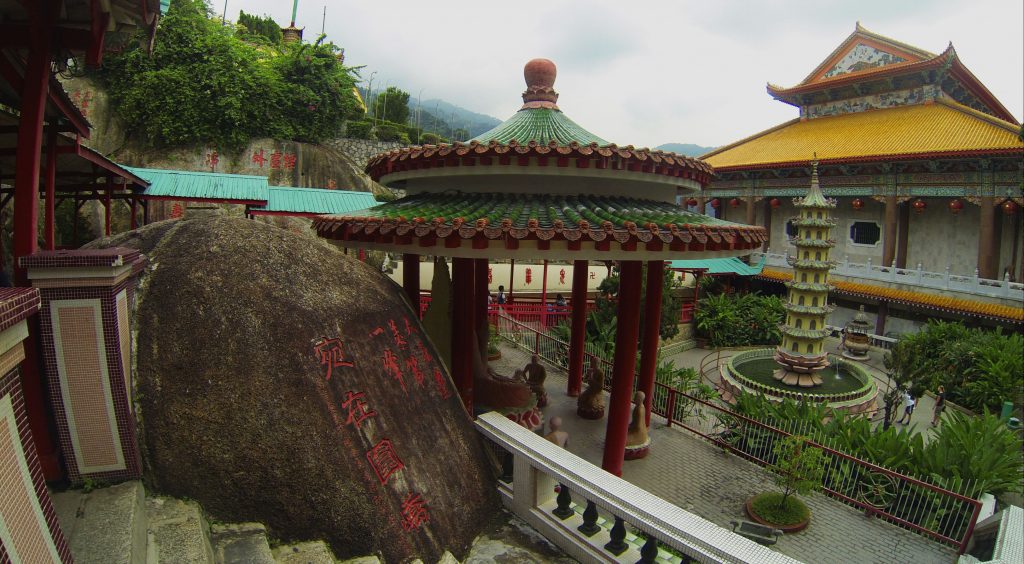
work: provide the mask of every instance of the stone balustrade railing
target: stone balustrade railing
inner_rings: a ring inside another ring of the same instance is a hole
[[[499,491],[504,505],[569,555],[582,562],[654,562],[660,547],[669,547],[699,562],[729,562],[796,563],[792,558],[771,550],[687,511],[597,467],[520,426],[498,413],[490,412],[477,417],[476,426],[504,461],[504,474],[499,482]],[[626,523],[648,539],[642,544],[627,542]],[[608,529],[597,524],[601,512],[615,525]],[[561,484],[557,496],[554,491],[555,484]],[[581,512],[574,508],[587,508]]]
[[[904,284],[934,289],[952,291],[981,296],[1003,298],[1024,303],[1024,283],[1012,282],[1008,278],[1001,280],[980,278],[975,270],[974,275],[963,275],[951,274],[948,268],[943,272],[932,272],[923,270],[920,264],[915,269],[897,268],[894,264],[889,266],[875,265],[870,259],[865,263],[850,262],[846,257],[836,262],[831,274],[854,278]],[[790,269],[786,254],[774,253],[769,249],[767,253],[752,253],[750,262],[755,263],[761,260],[762,255],[766,257],[765,265]]]

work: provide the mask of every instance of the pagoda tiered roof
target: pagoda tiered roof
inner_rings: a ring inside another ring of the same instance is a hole
[[[887,161],[897,159],[964,157],[999,154],[1024,155],[1024,144],[1019,137],[1019,125],[993,117],[946,99],[938,99],[934,103],[903,106],[801,120],[795,119],[705,154],[702,158],[719,172],[742,169],[808,166],[815,151],[818,161],[825,164]]]
[[[560,109],[540,107],[538,108],[523,108],[507,120],[494,128],[473,138],[477,142],[486,143],[493,141],[506,144],[512,141],[536,141],[540,144],[546,145],[553,141],[560,145],[567,145],[573,142],[586,145],[593,143],[600,145],[609,145],[607,141],[587,131],[565,115]]]
[[[783,303],[783,308],[787,311],[792,313],[812,315],[826,315],[834,311],[835,306],[828,304],[824,306],[811,306],[794,304],[787,301]]]

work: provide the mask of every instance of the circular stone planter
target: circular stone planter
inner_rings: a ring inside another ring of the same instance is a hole
[[[760,524],[766,525],[781,530],[787,534],[798,532],[803,530],[808,526],[810,519],[810,515],[804,520],[798,523],[789,525],[782,525],[770,522],[762,518],[754,512],[752,504],[757,495],[747,498],[745,505],[745,512],[752,520]]]

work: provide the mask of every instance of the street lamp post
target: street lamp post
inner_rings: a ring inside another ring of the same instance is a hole
[[[420,129],[420,112],[421,96],[424,89],[425,88],[421,88],[419,92],[417,97],[416,116],[416,124],[417,134],[418,138],[421,134]],[[416,140],[419,141],[419,139]]]
[[[367,91],[366,96],[366,104],[372,104],[372,85],[374,78],[378,71],[373,71],[370,76],[368,83]]]

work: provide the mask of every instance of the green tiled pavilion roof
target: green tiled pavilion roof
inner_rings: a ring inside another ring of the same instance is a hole
[[[553,140],[560,145],[567,145],[574,142],[584,145],[595,143],[602,146],[609,144],[605,140],[587,131],[574,122],[558,109],[548,108],[523,108],[506,121],[491,130],[477,136],[473,140],[483,143],[487,143],[493,140],[505,144],[513,140],[523,145],[532,141],[546,145]]]
[[[488,225],[500,225],[507,219],[511,228],[528,228],[531,219],[535,219],[539,228],[555,227],[558,221],[564,226],[576,227],[583,219],[596,228],[607,221],[615,228],[625,228],[628,221],[639,227],[652,222],[660,226],[671,224],[682,225],[708,225],[740,227],[735,224],[704,215],[686,211],[672,203],[621,197],[545,195],[514,195],[499,193],[422,193],[347,214],[356,217],[430,222],[439,217],[445,225],[451,225],[456,218],[462,218],[462,222],[471,223],[485,218]]]
[[[268,199],[268,182],[266,177],[244,175],[173,170],[123,167],[151,184],[143,193],[144,197],[200,200],[205,201],[265,204]]]
[[[757,275],[761,273],[765,264],[765,255],[762,255],[761,261],[756,265],[750,265],[744,262],[738,257],[683,260],[673,260],[667,262],[670,269],[705,270],[709,275],[720,274],[737,274],[745,276]]]
[[[372,193],[347,190],[336,190],[309,188],[279,187],[269,187],[267,204],[250,209],[252,213],[303,214],[340,214],[362,209],[377,203]]]

